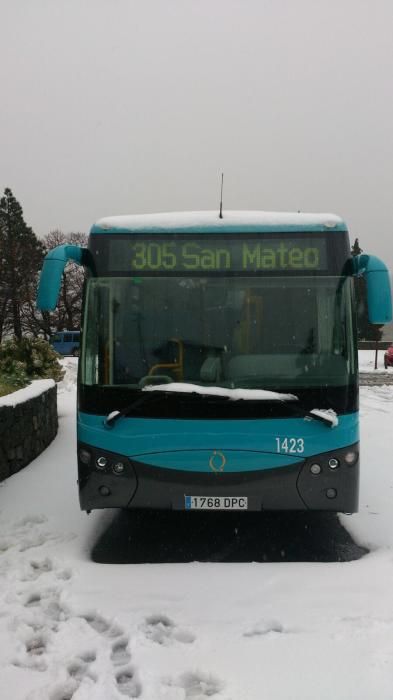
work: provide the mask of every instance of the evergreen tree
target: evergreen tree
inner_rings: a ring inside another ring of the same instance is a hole
[[[30,305],[35,297],[38,272],[41,266],[43,258],[43,246],[32,230],[24,221],[22,207],[13,195],[10,189],[6,188],[0,202],[0,341],[4,331],[14,335],[19,341],[22,337],[23,328],[22,319],[24,309]]]

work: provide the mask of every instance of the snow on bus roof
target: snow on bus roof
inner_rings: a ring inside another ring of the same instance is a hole
[[[297,212],[291,213],[255,211],[224,211],[222,220],[216,211],[198,211],[196,212],[180,212],[128,215],[112,216],[99,219],[92,227],[91,233],[122,233],[135,232],[158,233],[162,232],[199,233],[216,231],[229,232],[245,232],[282,231],[290,232],[313,231],[346,231],[347,227],[342,219],[336,215],[325,213],[307,213]]]

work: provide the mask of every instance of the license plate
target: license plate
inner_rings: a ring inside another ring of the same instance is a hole
[[[223,497],[185,496],[185,509],[210,510],[248,510],[248,497],[232,497],[234,496]]]

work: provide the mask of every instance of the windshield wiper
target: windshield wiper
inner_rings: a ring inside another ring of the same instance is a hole
[[[119,418],[124,417],[128,415],[141,406],[146,403],[152,401],[153,403],[161,398],[164,393],[160,391],[155,395],[145,393],[121,410],[115,410],[109,413],[104,420],[104,425],[108,428],[112,427]]]
[[[208,393],[204,394],[197,392],[187,392],[177,391],[160,389],[153,392],[143,392],[143,395],[138,398],[130,404],[120,411],[116,410],[109,413],[104,420],[104,427],[111,428],[119,418],[126,417],[146,403],[154,403],[160,400],[164,397],[167,398],[171,395],[184,398],[193,397],[209,398],[211,402],[229,401],[229,396],[222,396],[212,395]]]
[[[331,428],[336,427],[338,423],[338,419],[335,413],[327,410],[319,409],[314,409],[310,410],[304,409],[301,405],[290,402],[284,402],[283,400],[282,404],[285,404],[294,415],[300,416],[306,418],[304,419],[316,420]]]
[[[251,392],[243,396],[239,395],[233,390],[226,390],[226,393],[213,393],[211,388],[199,386],[197,391],[191,391],[177,390],[168,387],[168,388],[155,387],[148,390],[144,390],[142,395],[130,404],[120,411],[116,410],[109,413],[104,420],[105,427],[111,428],[119,418],[126,417],[142,406],[147,402],[154,403],[170,396],[182,397],[183,399],[199,397],[204,399],[208,399],[211,403],[225,402],[233,400],[240,401],[250,400],[257,401],[270,401],[284,405],[295,415],[321,422],[328,427],[334,428],[338,423],[338,419],[334,412],[329,413],[327,410],[318,409],[306,410],[299,404],[296,396],[292,395],[282,395],[271,392],[262,392],[263,395],[272,394],[272,397],[260,398],[256,390],[254,397]]]

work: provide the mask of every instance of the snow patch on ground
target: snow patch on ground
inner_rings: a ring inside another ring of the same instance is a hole
[[[382,373],[393,374],[393,367],[388,367],[385,371],[384,364],[384,349],[379,349],[377,357],[377,370],[374,369],[375,365],[375,350],[361,350],[358,352],[359,364],[359,370],[365,372],[374,372]]]
[[[143,700],[287,700],[294,697],[304,700],[392,699],[393,668],[393,482],[392,457],[393,387],[363,387],[361,393],[362,449],[360,513],[340,518],[358,542],[371,548],[371,553],[359,561],[323,564],[302,562],[226,564],[219,563],[103,565],[90,561],[90,546],[115,514],[95,512],[89,517],[80,512],[77,500],[75,453],[75,383],[77,360],[65,360],[68,375],[59,387],[60,431],[52,445],[32,464],[0,485],[0,697],[15,700],[116,700],[139,697]]]
[[[54,379],[43,379],[41,380],[33,380],[29,385],[10,394],[0,397],[0,406],[16,406],[40,395],[55,385]]]

